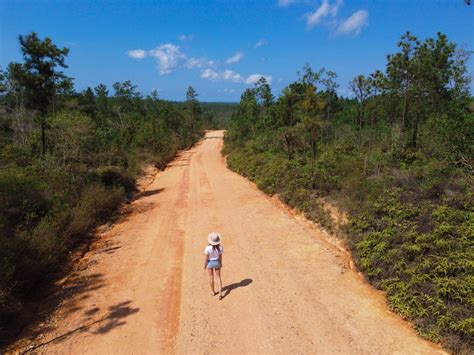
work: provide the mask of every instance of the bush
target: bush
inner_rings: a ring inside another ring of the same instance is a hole
[[[355,237],[351,242],[359,265],[373,283],[387,292],[388,300],[391,307],[406,318],[413,320],[420,334],[434,341],[450,339],[448,345],[458,351],[467,351],[472,344],[474,332],[472,325],[474,317],[473,304],[474,285],[472,276],[474,272],[474,253],[472,242],[474,238],[473,210],[472,201],[460,209],[437,203],[426,202],[426,198],[432,198],[439,195],[446,183],[446,175],[442,180],[437,173],[436,194],[426,193],[426,183],[419,184],[419,191],[408,191],[396,188],[384,192],[370,206],[368,213],[373,218],[358,217],[366,222],[357,221],[353,224],[352,233]],[[429,167],[423,174],[425,178],[433,173]],[[420,195],[424,197],[424,203],[420,203]],[[420,172],[416,169],[417,177]]]
[[[6,236],[11,235],[16,227],[21,224],[26,224],[33,227],[41,217],[44,216],[48,208],[50,208],[50,204],[44,193],[44,185],[40,182],[26,169],[14,167],[10,167],[0,171],[0,233]]]
[[[126,171],[117,167],[112,167],[101,167],[98,171],[100,178],[102,184],[108,187],[118,187],[122,188],[126,195],[130,197],[131,193],[136,190],[135,183],[135,179],[131,177],[129,173]]]
[[[46,198],[46,192],[38,182],[38,176],[28,175],[24,170],[17,168],[10,168],[0,173],[0,216],[1,220],[0,247],[0,338],[7,338],[16,333],[24,320],[18,315],[28,316],[24,312],[22,301],[48,276],[53,274],[60,269],[67,252],[96,225],[110,216],[124,198],[124,185],[131,190],[132,179],[120,174],[104,174],[108,177],[120,177],[115,179],[110,179],[110,187],[97,183],[86,186],[74,207],[63,203],[63,199],[54,201],[53,195]]]
[[[321,194],[339,202],[340,206],[349,212],[348,242],[356,262],[372,284],[386,292],[389,305],[392,309],[413,322],[417,330],[423,337],[443,344],[455,352],[468,352],[473,347],[474,331],[474,243],[474,194],[471,177],[445,160],[433,159],[420,151],[408,150],[394,160],[392,154],[376,148],[352,150],[351,145],[339,141],[318,147],[320,153],[313,168],[310,161],[300,155],[291,160],[284,154],[263,149],[262,141],[257,139],[242,146],[227,146],[229,167],[255,182],[260,189],[270,194],[279,194],[285,203],[304,212],[308,218],[322,225],[330,232],[333,228],[331,218],[321,205],[318,198]]]
[[[89,232],[91,228],[107,218],[115,211],[118,205],[122,202],[124,194],[123,188],[119,187],[109,188],[99,185],[91,185],[86,188],[82,195],[78,205],[73,208],[71,213],[72,217],[70,222],[65,232],[69,240],[69,244],[74,244],[79,237]]]

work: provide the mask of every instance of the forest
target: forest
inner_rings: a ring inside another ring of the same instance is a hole
[[[357,265],[371,284],[384,291],[391,309],[412,322],[420,335],[443,345],[452,352],[471,352],[474,344],[474,190],[473,186],[474,148],[474,102],[469,90],[470,77],[467,68],[470,52],[452,42],[442,33],[423,40],[408,32],[401,36],[396,52],[386,56],[386,67],[369,75],[359,75],[350,82],[351,97],[347,99],[338,95],[337,74],[327,69],[314,70],[307,64],[298,75],[299,79],[287,86],[278,97],[274,97],[268,82],[263,78],[253,87],[242,94],[239,106],[232,116],[225,137],[225,151],[230,168],[254,181],[260,189],[271,195],[277,194],[286,204],[297,209],[345,241]],[[328,201],[347,214],[349,221],[342,229],[335,225],[323,205]]]
[[[23,63],[12,62],[0,72],[0,343],[7,341],[26,323],[31,315],[25,307],[52,280],[63,271],[68,252],[91,233],[94,227],[110,218],[121,203],[132,200],[135,189],[135,181],[144,165],[153,164],[162,170],[179,150],[188,148],[201,138],[205,128],[215,128],[224,121],[235,105],[206,103],[201,105],[193,88],[189,87],[181,104],[160,99],[155,91],[144,97],[131,81],[115,82],[110,89],[104,83],[80,92],[75,91],[73,78],[66,76],[68,49],[56,46],[50,38],[41,39],[35,32],[18,38],[23,58]]]

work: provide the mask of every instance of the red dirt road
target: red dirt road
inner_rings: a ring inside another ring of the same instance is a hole
[[[40,326],[29,347],[33,352],[70,354],[215,353],[429,353],[442,352],[439,347],[419,338],[407,323],[389,311],[381,294],[362,281],[358,274],[345,266],[343,253],[329,244],[324,232],[293,216],[278,204],[256,189],[252,183],[227,169],[220,153],[223,131],[207,133],[206,139],[190,150],[182,153],[165,171],[157,176],[131,205],[131,213],[102,234],[93,249],[85,255],[74,274],[64,283],[66,297],[48,322]],[[210,296],[207,275],[203,269],[203,251],[209,231],[219,231],[223,236],[224,253],[222,274],[225,287],[223,300]]]

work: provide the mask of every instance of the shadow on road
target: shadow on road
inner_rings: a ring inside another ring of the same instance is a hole
[[[79,306],[77,301],[89,298],[91,293],[98,292],[105,284],[103,275],[99,273],[88,275],[80,275],[73,271],[67,280],[62,284],[55,285],[42,297],[45,297],[44,302],[34,310],[36,315],[31,310],[31,316],[30,327],[23,334],[24,338],[33,339],[40,335],[52,332],[56,329],[54,325],[47,321],[47,319],[60,304],[63,309],[63,316],[67,317],[72,314],[83,310],[83,307]]]
[[[233,290],[240,287],[244,287],[247,286],[253,282],[253,280],[251,279],[245,279],[239,282],[228,285],[227,285],[222,288],[223,294],[223,298],[227,297],[230,293]]]
[[[165,189],[163,188],[158,188],[160,189],[149,190],[141,192],[136,194],[134,200],[137,200],[141,198],[150,196],[155,195],[163,191]]]
[[[116,250],[121,249],[121,246],[110,246],[103,249],[99,250],[98,249],[97,254],[113,254]]]
[[[50,340],[28,348],[28,352],[29,352],[49,344],[56,342],[61,342],[65,340],[69,337],[77,333],[86,332],[86,331],[95,334],[105,334],[113,329],[123,325],[126,323],[124,319],[129,316],[138,312],[140,308],[135,308],[131,307],[131,301],[125,301],[109,307],[106,314],[98,319],[94,320],[89,319],[95,315],[95,314],[100,313],[100,309],[96,307],[84,312],[85,319],[83,325],[63,334],[57,336]],[[95,325],[99,326],[95,329],[93,329]]]

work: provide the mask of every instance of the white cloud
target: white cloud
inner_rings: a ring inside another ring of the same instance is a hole
[[[224,80],[231,81],[236,83],[245,81],[244,80],[244,79],[240,74],[228,69],[223,71],[224,72],[217,72],[209,68],[208,68],[201,71],[201,78],[209,80],[217,81],[218,80]]]
[[[244,56],[245,55],[241,52],[236,52],[233,56],[229,57],[225,62],[227,64],[234,64],[239,62]]]
[[[368,25],[368,17],[369,15],[367,11],[363,10],[359,10],[353,14],[343,22],[339,25],[336,31],[336,34],[351,35],[355,36],[359,35],[362,30],[362,28]]]
[[[255,43],[254,47],[255,49],[267,44],[268,44],[268,41],[266,39],[263,39],[259,40],[259,41]]]
[[[278,0],[278,5],[282,7],[285,7],[290,5],[298,1],[296,0]]]
[[[187,59],[186,64],[185,64],[188,69],[198,68],[209,67],[213,67],[217,64],[213,61],[203,57],[197,58],[193,58],[195,57]]]
[[[321,5],[315,12],[308,14],[307,19],[307,26],[311,28],[312,27],[318,24],[323,18],[329,14],[330,10],[329,1],[327,0],[323,0],[322,4]]]
[[[179,36],[179,40],[184,41],[190,41],[194,39],[195,37],[195,35],[191,33],[192,34],[185,35],[187,34],[183,34]]]
[[[214,81],[227,81],[235,83],[241,83],[249,85],[255,84],[261,77],[265,77],[270,84],[273,77],[260,74],[252,74],[248,76],[244,76],[239,73],[229,69],[219,71],[215,69],[219,63],[208,59],[204,57],[193,57],[189,58],[181,51],[180,46],[170,43],[160,45],[153,49],[148,51],[140,49],[127,51],[127,53],[131,58],[141,59],[148,56],[155,58],[158,65],[160,75],[164,75],[171,74],[177,67],[182,68],[193,69],[197,68],[201,69],[200,74],[202,79]],[[243,52],[237,52],[231,57],[227,59],[226,63],[238,63],[243,57]]]
[[[151,50],[147,51],[140,49],[127,51],[127,55],[136,59],[142,59],[148,56],[156,59],[158,66],[160,75],[171,74],[177,67],[190,69],[199,68],[210,68],[215,67],[218,63],[203,57],[194,57],[188,58],[186,54],[182,52],[180,46],[170,43],[163,44]]]
[[[211,80],[217,80],[219,76],[219,73],[218,73],[213,70],[208,68],[209,69],[202,70],[201,73],[201,78]]]
[[[240,74],[227,69],[228,70],[223,70],[225,71],[221,73],[221,76],[223,80],[229,80],[236,83],[240,82],[244,79],[243,78]]]
[[[319,8],[318,8],[313,12],[308,14],[306,23],[309,29],[320,23],[325,17],[330,16],[334,17],[337,15],[339,8],[342,4],[342,0],[337,0],[331,5],[330,0],[323,0]]]
[[[160,75],[164,75],[172,73],[175,68],[184,60],[185,60],[187,56],[180,51],[180,47],[173,44],[168,43],[159,46],[154,49],[149,51],[149,55],[156,58],[158,62],[159,69]]]
[[[259,74],[252,74],[247,77],[245,77],[238,73],[228,69],[221,72],[214,71],[213,69],[208,68],[201,71],[201,78],[213,81],[231,81],[235,83],[244,83],[250,85],[255,84],[262,77],[266,78],[269,84],[272,80],[272,76]]]
[[[233,89],[225,88],[224,87],[223,92],[228,93],[233,93],[237,90]]]
[[[137,49],[135,50],[131,50],[127,51],[127,55],[132,58],[137,59],[143,59],[146,55],[146,51],[141,49]]]
[[[335,17],[337,14],[340,7],[341,6],[343,5],[343,0],[336,0],[334,4],[331,7],[330,12],[331,16]]]
[[[253,84],[257,83],[260,78],[263,77],[266,79],[269,84],[270,84],[272,80],[272,76],[267,76],[260,74],[251,74],[245,79],[245,83],[248,84]]]

